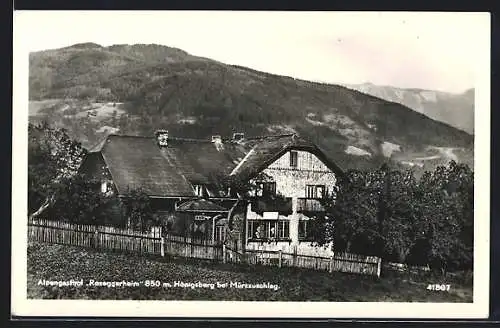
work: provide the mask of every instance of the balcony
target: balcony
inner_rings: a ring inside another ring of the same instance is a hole
[[[282,215],[288,215],[292,213],[292,198],[283,198],[279,197],[275,199],[269,198],[262,198],[258,197],[251,200],[251,210],[256,213],[260,215],[264,212],[278,212]]]
[[[325,209],[322,205],[320,199],[304,198],[298,198],[297,201],[297,212],[300,213],[314,213],[323,212],[326,210]]]

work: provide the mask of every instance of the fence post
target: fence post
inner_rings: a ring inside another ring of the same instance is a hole
[[[278,265],[281,269],[282,265],[282,250],[279,250],[279,258]]]
[[[97,228],[96,229],[94,233],[94,248],[96,248],[97,250],[98,246],[98,236],[99,232]]]
[[[165,241],[164,243],[164,239],[163,235],[160,239],[160,252],[162,257],[166,256],[165,255],[164,247]]]
[[[190,241],[191,241],[190,246],[190,257],[193,258],[194,256],[193,257],[194,253],[194,245],[195,241],[194,236],[191,236]]]
[[[297,246],[294,246],[293,251],[293,258],[292,263],[293,261],[293,266],[297,266]]]
[[[226,245],[224,244],[222,245],[223,255],[223,263],[226,263]]]
[[[382,259],[380,258],[378,258],[377,269],[377,277],[380,278],[381,270],[381,265]]]
[[[329,267],[329,271],[330,273],[333,272],[333,263],[334,259],[333,254],[331,257],[330,255]]]

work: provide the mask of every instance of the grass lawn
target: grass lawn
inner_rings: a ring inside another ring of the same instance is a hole
[[[332,273],[292,268],[284,268],[223,264],[140,256],[132,254],[102,252],[76,247],[35,243],[29,243],[28,248],[28,299],[106,299],[129,300],[197,300],[268,301],[357,301],[422,302],[472,302],[472,287],[444,280],[419,277],[389,271],[380,279],[373,277],[341,273]],[[173,287],[175,281],[190,283],[202,282],[210,284],[236,282],[254,284],[267,282],[279,286],[279,290],[229,287],[223,288],[189,288]],[[106,287],[86,286],[90,279],[107,282],[123,280],[142,284],[137,287]],[[53,281],[83,280],[83,286],[44,286],[37,283],[43,279]],[[450,291],[431,291],[426,289],[429,283],[440,283],[451,284]],[[145,287],[145,280],[160,281],[161,287]],[[172,287],[163,286],[169,282]]]

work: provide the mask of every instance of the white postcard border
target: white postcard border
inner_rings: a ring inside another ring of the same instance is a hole
[[[34,14],[21,15],[19,11],[14,13],[13,97],[12,209],[12,275],[11,314],[18,316],[92,316],[175,317],[271,317],[294,318],[300,317],[321,318],[444,318],[452,319],[469,318],[487,318],[489,309],[489,283],[490,217],[489,213],[490,187],[490,13],[476,13],[483,16],[485,23],[485,35],[477,35],[481,40],[482,46],[478,53],[475,91],[475,196],[474,261],[473,303],[407,303],[373,302],[275,302],[193,301],[134,301],[80,300],[30,300],[26,299],[27,273],[27,169],[28,83],[28,45],[30,39],[26,32],[30,24],[37,24],[32,20]],[[161,12],[154,12],[150,15],[161,16]],[[44,15],[43,11],[35,15]],[[61,33],[66,32],[61,26]],[[118,12],[107,12],[112,15]],[[66,12],[70,15],[75,12]]]

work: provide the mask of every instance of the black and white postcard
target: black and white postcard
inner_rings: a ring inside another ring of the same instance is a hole
[[[357,12],[49,11],[15,11],[14,20],[12,315],[24,316],[60,316],[358,318],[487,318],[489,301],[490,21],[489,13]]]

